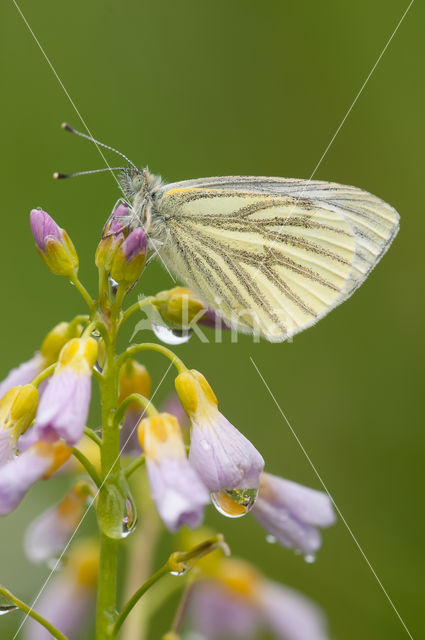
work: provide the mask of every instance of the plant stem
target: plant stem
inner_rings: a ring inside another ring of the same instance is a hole
[[[101,486],[101,480],[94,466],[84,454],[77,448],[73,447],[72,449],[72,453],[77,460],[79,461],[98,488]]]
[[[108,491],[108,485],[118,482],[120,471],[120,448],[119,431],[114,424],[114,420],[118,397],[118,388],[117,369],[115,360],[116,340],[116,317],[111,317],[110,339],[106,346],[107,353],[106,364],[100,386],[102,410],[102,419],[103,435],[101,451],[101,466],[102,482],[101,491]],[[110,538],[102,532],[100,544],[100,558],[97,603],[96,640],[106,640],[112,637],[112,628],[116,617],[117,599],[118,541]]]
[[[148,416],[152,417],[153,416],[158,414],[157,410],[149,399],[137,393],[133,393],[126,397],[119,406],[115,416],[115,424],[118,426],[124,415],[126,410],[129,405],[135,402],[141,405],[146,412]]]
[[[46,378],[51,375],[54,371],[57,363],[53,363],[41,372],[37,377],[32,380],[31,384],[32,384],[37,387],[38,387],[41,382]]]
[[[149,296],[131,305],[126,311],[122,313],[119,322],[119,327],[121,327],[131,315],[146,306],[148,306],[155,300],[155,296]]]
[[[134,594],[126,604],[117,618],[113,630],[115,636],[118,633],[123,623],[133,608],[139,600],[153,584],[154,584],[162,577],[171,571],[167,562],[145,582],[141,586]]]
[[[102,441],[97,435],[94,431],[94,430],[88,427],[84,427],[84,433],[94,442],[100,447],[102,447]]]
[[[176,356],[173,351],[162,345],[154,343],[144,343],[131,346],[122,353],[117,360],[117,364],[120,368],[126,359],[131,357],[141,351],[149,350],[158,352],[170,359],[180,373],[187,371],[187,368],[181,359]]]
[[[67,640],[67,637],[63,634],[44,618],[36,612],[28,605],[19,599],[15,596],[7,589],[0,585],[0,594],[4,596],[13,603],[16,607],[35,620],[46,629],[52,636],[58,640]]]
[[[87,290],[78,278],[77,274],[75,274],[70,278],[70,282],[74,285],[85,301],[92,312],[95,310],[95,303]]]
[[[145,457],[144,455],[140,455],[140,456],[126,466],[124,470],[124,475],[125,473],[126,478],[129,478],[137,469],[145,464]]]

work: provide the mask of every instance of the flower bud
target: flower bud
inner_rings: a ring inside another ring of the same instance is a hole
[[[128,236],[120,245],[115,253],[110,272],[113,279],[120,284],[124,284],[130,286],[136,282],[143,271],[146,262],[147,244],[145,232],[142,228],[137,228],[131,232]]]
[[[119,404],[129,396],[134,393],[137,393],[147,398],[149,397],[151,389],[151,378],[145,366],[133,359],[128,359],[121,368],[120,377],[120,389]],[[127,406],[127,410],[140,412],[140,406],[137,402]]]
[[[42,343],[40,351],[45,361],[44,367],[46,367],[57,361],[60,352],[63,347],[70,339],[78,336],[81,331],[81,326],[75,324],[71,327],[69,322],[62,322],[58,324],[47,334]]]
[[[216,327],[227,328],[227,327],[220,317],[211,309],[206,306],[190,289],[183,287],[175,287],[172,289],[159,292],[156,296],[152,304],[159,312],[165,322],[183,327],[187,327],[195,322],[199,324],[212,328]]]
[[[52,218],[43,210],[33,209],[30,214],[30,220],[31,228],[36,244],[36,248],[46,265],[54,274],[69,277],[75,274],[78,269],[79,263],[77,254],[74,245],[65,230],[60,228]]]
[[[102,269],[109,273],[111,269],[112,264],[116,251],[124,239],[124,235],[123,231],[124,227],[119,219],[128,216],[129,208],[127,204],[120,204],[113,212],[105,225],[100,243],[97,248],[95,256],[96,267]]]
[[[38,391],[33,385],[29,384],[23,386],[19,385],[12,388],[0,399],[0,465],[13,458],[16,452],[16,443],[21,434],[25,432],[32,422],[35,416],[38,404]]]

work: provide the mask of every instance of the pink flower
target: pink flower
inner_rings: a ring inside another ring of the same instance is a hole
[[[264,466],[264,459],[246,437],[240,433],[218,410],[218,400],[205,378],[198,372],[193,370],[184,372],[178,375],[175,381],[175,386],[181,402],[191,421],[191,442],[189,460],[205,484],[211,492],[236,489],[255,489],[259,488],[260,474]]]
[[[0,384],[0,398],[11,388],[18,385],[24,385],[30,383],[45,367],[43,356],[37,351],[31,359],[21,364],[17,367],[11,370],[6,377]]]
[[[27,557],[34,563],[46,563],[60,555],[79,523],[83,514],[88,495],[88,486],[84,483],[77,483],[64,497],[57,505],[38,516],[30,525],[25,534],[24,546]]]
[[[266,473],[262,473],[258,497],[252,511],[253,515],[263,527],[285,547],[293,547],[308,555],[313,554],[321,546],[321,535],[316,527],[328,527],[335,523],[335,516],[330,499],[325,493],[305,487],[297,483]]]
[[[94,542],[84,540],[73,547],[64,570],[49,582],[35,608],[37,612],[50,622],[66,636],[74,638],[86,626],[91,613],[94,609],[98,571],[98,547]],[[24,636],[26,640],[51,640],[51,634],[34,620],[30,617],[26,622],[24,628]]]
[[[44,211],[40,209],[33,209],[30,214],[30,223],[37,250],[45,263],[51,271],[57,275],[61,275],[70,277],[77,272],[79,264],[78,257],[74,245],[65,230],[60,228],[54,220]]]
[[[59,356],[58,364],[52,377],[41,399],[34,427],[34,434],[37,439],[50,440],[61,438],[70,445],[74,445],[81,439],[88,415],[91,393],[91,380],[92,370],[96,360],[98,348],[97,342],[92,338],[73,338],[63,348]]]
[[[38,393],[36,388],[31,383],[23,386],[19,385],[12,387],[0,400],[0,466],[13,459],[16,453],[18,439],[28,428],[34,419],[38,403]]]
[[[328,640],[326,619],[319,607],[302,594],[290,588],[265,578],[246,562],[233,558],[224,560],[220,563],[213,579],[200,581],[194,585],[189,605],[189,613],[194,631],[209,640],[219,640],[231,637],[249,639],[256,637],[260,629],[271,631],[274,637],[283,640]]]
[[[7,463],[0,468],[0,515],[4,515],[12,511],[20,502],[31,486],[40,479],[49,477],[71,456],[71,449],[59,441],[55,443],[37,442],[20,455]]]
[[[171,414],[162,413],[155,416],[143,419],[138,428],[139,439],[146,458],[146,464],[152,496],[162,520],[170,531],[175,532],[185,524],[191,528],[196,528],[202,521],[204,508],[209,502],[209,493],[187,459],[180,428],[177,419]]]

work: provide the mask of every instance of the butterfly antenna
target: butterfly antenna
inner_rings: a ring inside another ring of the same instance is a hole
[[[60,179],[71,178],[83,175],[88,175],[103,172],[109,171],[122,170],[126,167],[115,167],[109,168],[102,168],[100,169],[83,171],[71,173],[67,173],[53,172],[53,179]]]
[[[116,149],[97,140],[90,136],[75,129],[70,125],[64,121],[61,126],[62,129],[88,140],[104,148],[109,150],[122,157],[129,164],[138,171],[138,169],[134,163],[126,156],[122,153]]]

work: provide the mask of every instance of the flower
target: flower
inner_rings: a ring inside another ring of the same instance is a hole
[[[36,606],[37,612],[49,621],[67,637],[76,637],[79,631],[87,626],[87,622],[94,607],[98,574],[98,545],[92,540],[83,540],[75,545],[72,549],[65,569],[49,582]],[[24,637],[28,640],[51,640],[51,634],[34,620],[30,618],[25,625]]]
[[[159,312],[162,318],[165,322],[186,328],[195,323],[209,327],[215,327],[228,328],[220,317],[211,309],[205,306],[203,302],[190,289],[183,287],[175,287],[171,289],[159,292],[155,297],[152,303]]]
[[[106,223],[102,234],[102,238],[96,250],[95,259],[96,266],[109,274],[116,251],[124,239],[124,228],[121,222],[120,218],[126,219],[129,213],[129,206],[125,204],[120,204],[113,212]]]
[[[252,444],[218,411],[218,401],[207,381],[202,374],[197,371],[193,370],[180,373],[175,380],[175,386],[181,402],[191,421],[191,442],[189,460],[210,491],[215,492],[237,489],[246,490],[258,489],[259,485],[260,474],[264,466],[264,461],[262,457]]]
[[[290,588],[265,578],[249,564],[238,559],[222,559],[214,578],[204,579],[194,585],[189,604],[189,612],[194,630],[209,640],[218,640],[222,638],[234,637],[247,639],[256,637],[260,628],[270,630],[275,637],[284,640],[328,640],[325,617],[319,607],[302,594]]]
[[[49,269],[55,274],[70,277],[76,274],[79,264],[78,257],[74,245],[65,230],[60,228],[54,220],[44,211],[40,209],[33,209],[30,214],[30,222],[32,231],[36,245],[36,249]]]
[[[204,507],[209,501],[209,493],[187,459],[179,424],[175,416],[166,413],[162,413],[155,416],[143,419],[138,428],[139,441],[145,454],[147,470],[152,496],[161,518],[170,531],[175,532],[184,524],[192,528],[198,527],[202,520]]]
[[[308,555],[314,554],[321,545],[321,537],[317,527],[328,527],[336,521],[331,501],[325,493],[306,487],[294,482],[266,473],[261,473],[259,496],[258,497],[252,511],[253,515],[264,528],[285,547],[293,547]]]
[[[139,227],[132,231],[127,237],[119,246],[114,255],[110,272],[112,278],[117,282],[126,286],[131,286],[138,280],[145,266],[147,254],[147,242],[145,233],[143,229]]]
[[[88,414],[91,392],[91,380],[92,370],[97,358],[98,345],[95,339],[82,337],[84,338],[73,338],[62,348],[56,369],[41,399],[34,427],[34,433],[41,440],[61,438],[71,445],[76,444],[82,437]]]
[[[133,359],[127,359],[120,371],[120,388],[119,405],[129,396],[136,393],[148,398],[151,391],[151,378],[145,366]],[[127,453],[133,451],[137,445],[137,433],[136,426],[143,415],[144,411],[139,403],[135,402],[129,405],[126,409],[124,423],[120,433],[121,443]]]
[[[54,327],[46,336],[41,346],[40,351],[35,353],[33,357],[28,361],[23,363],[16,368],[10,371],[6,378],[0,384],[0,398],[10,389],[14,386],[19,385],[24,385],[31,382],[35,378],[47,367],[55,362],[59,355],[60,351],[67,341],[76,336],[81,332],[81,325],[76,325],[75,323],[61,322]],[[44,386],[44,380],[39,387],[40,396]]]
[[[304,595],[293,589],[273,581],[264,581],[257,595],[257,602],[267,626],[277,638],[281,638],[285,640],[328,640],[327,623],[323,612],[317,605]]]
[[[24,385],[31,382],[45,367],[43,356],[37,351],[31,359],[21,364],[17,367],[11,370],[5,379],[0,384],[0,399],[9,390],[13,387],[19,385]]]
[[[54,443],[37,442],[21,454],[0,467],[0,515],[4,515],[15,509],[31,486],[40,479],[49,477],[71,456],[71,448],[67,447],[64,442],[58,441]]]
[[[44,512],[32,522],[26,532],[24,539],[24,546],[27,557],[36,564],[47,562],[60,555],[81,519],[90,489],[86,483],[80,482],[73,487],[56,506]]]
[[[32,422],[35,416],[38,404],[38,391],[32,384],[23,385],[19,385],[12,388],[0,399],[0,466],[13,458],[16,452],[16,447],[18,439],[27,429]]]

